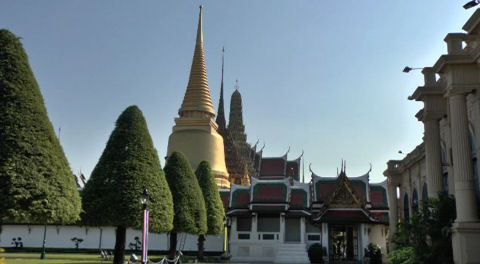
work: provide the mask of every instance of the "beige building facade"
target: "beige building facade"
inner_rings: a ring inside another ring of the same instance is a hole
[[[423,142],[401,160],[390,160],[384,174],[388,179],[388,187],[391,204],[390,209],[390,234],[395,233],[399,218],[409,218],[418,207],[421,200],[431,197],[435,198],[441,190],[455,196],[457,216],[452,228],[452,240],[455,263],[480,263],[480,252],[478,248],[480,241],[480,222],[479,217],[480,187],[478,177],[478,155],[480,148],[480,10],[477,10],[463,27],[464,33],[449,33],[444,40],[447,45],[447,53],[441,56],[433,66],[423,68],[424,84],[416,89],[409,99],[424,102],[424,107],[416,115],[417,119],[424,124],[424,133]]]

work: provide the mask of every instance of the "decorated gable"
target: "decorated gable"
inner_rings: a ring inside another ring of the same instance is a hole
[[[316,219],[314,220],[317,221],[329,223],[357,223],[364,222],[362,223],[372,222],[373,218],[372,220],[363,210],[360,209],[356,210],[328,210],[326,211]]]
[[[367,200],[367,184],[369,184],[361,180],[350,180],[350,183],[353,189],[357,195],[363,199]]]

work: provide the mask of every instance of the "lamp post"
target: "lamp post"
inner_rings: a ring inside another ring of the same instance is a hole
[[[471,0],[473,1],[470,1],[463,5],[464,10],[465,9],[469,9],[478,5],[480,3],[476,0]]]
[[[408,73],[413,70],[419,70],[424,68],[422,67],[411,67],[407,66],[402,70],[404,73]]]
[[[149,219],[149,212],[147,208],[148,202],[150,198],[150,196],[147,189],[144,187],[143,193],[142,193],[140,201],[143,206],[143,222],[142,243],[142,264],[146,264],[148,260],[148,239]]]

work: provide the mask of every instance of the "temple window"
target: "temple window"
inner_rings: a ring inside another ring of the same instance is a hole
[[[250,239],[250,235],[252,224],[251,217],[237,217],[236,225],[237,224],[238,239],[245,240],[246,240]]]
[[[320,241],[321,239],[321,228],[311,224],[310,222],[306,221],[305,229],[307,234],[307,240],[310,241]]]
[[[259,240],[278,240],[279,238],[280,226],[280,217],[278,216],[260,216],[259,214],[258,218],[257,227],[257,231],[259,232],[258,237]]]
[[[250,232],[251,230],[252,223],[251,221],[251,217],[237,217],[237,231],[246,231]]]
[[[260,232],[280,232],[280,217],[278,216],[258,216],[258,222],[257,231]]]

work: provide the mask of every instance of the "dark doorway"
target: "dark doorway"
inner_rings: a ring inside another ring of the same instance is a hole
[[[329,225],[329,234],[330,258],[333,260],[353,260],[358,259],[358,227],[355,225]]]

